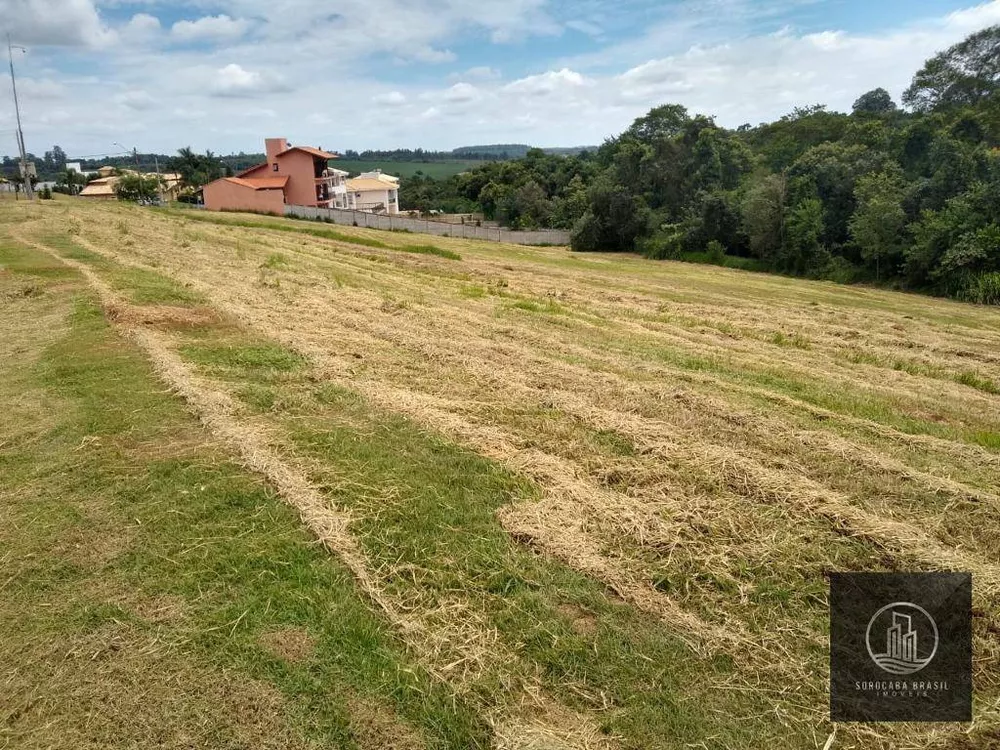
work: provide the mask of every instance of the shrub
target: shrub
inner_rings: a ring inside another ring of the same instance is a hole
[[[974,275],[970,277],[959,296],[964,300],[980,304],[995,305],[1000,305],[1000,272],[993,271]]]
[[[711,240],[706,247],[706,252],[710,263],[721,265],[725,264],[726,254],[725,249],[721,243],[716,240]]]
[[[681,258],[683,238],[683,233],[675,230],[661,230],[650,236],[642,238],[637,242],[637,250],[647,258],[657,260]]]
[[[590,252],[600,250],[600,229],[598,221],[594,214],[588,211],[584,216],[580,218],[574,227],[571,237],[571,250],[579,252]]]
[[[820,277],[839,283],[851,283],[857,280],[858,274],[858,269],[846,259],[840,256],[833,256],[826,265],[820,274]]]

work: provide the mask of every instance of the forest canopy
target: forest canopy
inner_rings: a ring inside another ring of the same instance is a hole
[[[521,159],[489,163],[439,182],[419,175],[403,183],[400,196],[404,208],[483,211],[487,218],[518,228],[552,227],[572,229],[572,249],[579,251],[638,251],[651,258],[698,260],[841,281],[867,281],[926,291],[984,303],[1000,302],[1000,28],[995,25],[934,56],[916,73],[899,106],[881,87],[860,95],[849,114],[833,112],[821,105],[802,107],[772,123],[727,129],[674,103],[656,107],[596,151],[558,157],[533,148]]]

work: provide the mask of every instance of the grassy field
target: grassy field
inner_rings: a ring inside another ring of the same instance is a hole
[[[987,748],[1000,739],[1000,311],[934,299],[692,265],[436,238],[227,214],[198,214],[66,201],[0,204],[0,293],[4,301],[0,453],[5,481],[0,492],[0,671],[5,691],[0,747],[182,747],[823,748],[833,730],[827,719],[827,571],[965,569],[975,574],[975,725],[841,725],[830,748]]]
[[[339,159],[332,163],[336,168],[347,171],[354,175],[363,172],[382,169],[385,173],[404,178],[413,176],[417,171],[421,171],[424,175],[436,179],[444,179],[468,170],[484,162],[473,160],[457,160],[422,162],[376,161]]]

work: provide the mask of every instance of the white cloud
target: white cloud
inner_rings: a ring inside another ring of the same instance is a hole
[[[25,45],[96,46],[113,43],[116,35],[105,26],[91,0],[0,0],[0,25],[10,33],[14,42]]]
[[[27,100],[55,100],[63,98],[66,92],[65,86],[61,83],[50,78],[38,79],[20,77],[17,83],[19,95]]]
[[[469,0],[369,0],[365,3],[303,3],[296,0],[0,0],[0,25],[12,18],[24,31],[29,53],[17,59],[19,80],[38,82],[34,92],[26,82],[22,110],[29,147],[38,153],[59,142],[70,153],[98,153],[112,140],[136,141],[140,150],[171,151],[188,144],[200,151],[260,150],[263,135],[280,133],[297,143],[321,143],[335,150],[404,147],[446,148],[475,143],[522,141],[546,146],[598,143],[656,105],[675,101],[730,126],[776,118],[798,105],[822,102],[844,110],[864,91],[882,85],[897,97],[926,58],[978,29],[1000,22],[1000,1],[962,0],[967,8],[877,31],[857,32],[813,25],[805,32],[791,28],[774,33],[789,17],[779,11],[810,0],[680,0],[612,5],[606,0],[505,0],[503,4]],[[615,43],[589,43],[595,53],[569,60],[553,59],[545,35],[597,32],[598,27]],[[163,10],[198,8],[211,22],[193,15],[179,31],[199,44],[179,44]],[[94,121],[94,101],[109,102],[112,117]],[[12,114],[0,104],[0,130],[11,130]],[[9,83],[0,78],[0,102],[9,101]],[[524,44],[510,47],[491,46],[490,40]],[[475,46],[475,61],[465,56]]]
[[[182,20],[174,23],[171,29],[171,34],[175,39],[185,42],[216,40],[232,40],[243,36],[249,28],[250,22],[244,19],[234,19],[224,14],[214,16],[205,16],[194,21]]]
[[[589,36],[596,37],[600,36],[604,31],[599,25],[583,19],[574,19],[569,21],[565,24],[567,28]]]
[[[130,90],[119,94],[114,97],[115,102],[131,110],[138,111],[143,111],[151,109],[156,106],[156,100],[147,92],[143,90]]]
[[[677,101],[697,111],[717,115],[721,123],[729,125],[774,119],[803,104],[824,103],[832,109],[846,111],[861,93],[881,85],[898,98],[926,58],[956,42],[977,26],[985,26],[1000,14],[1000,2],[992,2],[969,11],[881,35],[857,35],[834,29],[800,36],[788,28],[774,34],[747,37],[725,44],[707,47],[693,46],[681,54],[650,60],[632,68],[612,79],[619,102],[636,107],[649,107],[664,101]]]
[[[589,85],[592,81],[579,73],[566,68],[556,71],[549,71],[545,73],[526,77],[512,82],[505,86],[504,90],[511,93],[526,94],[532,96],[546,96],[557,92]]]
[[[427,45],[422,45],[405,54],[404,57],[409,59],[427,63],[443,63],[452,62],[458,58],[451,50],[439,50]]]
[[[945,26],[957,33],[967,34],[988,26],[1000,23],[1000,3],[995,2],[986,2],[970,8],[954,11],[945,18]]]
[[[459,73],[452,73],[447,77],[451,80],[459,80],[492,81],[500,79],[501,75],[500,71],[489,66],[476,66]]]
[[[198,120],[203,119],[207,116],[206,112],[199,110],[194,110],[180,107],[173,109],[172,113],[173,117],[182,120]]]
[[[290,88],[276,75],[264,72],[248,70],[235,63],[231,63],[217,70],[211,85],[210,90],[213,95],[223,97],[252,97],[270,93],[287,92]]]
[[[405,95],[398,91],[390,91],[372,97],[372,103],[388,106],[399,106],[403,105],[408,101]]]
[[[141,40],[157,34],[161,31],[161,25],[159,19],[155,16],[145,13],[136,13],[122,29],[122,33],[126,38]]]
[[[459,82],[444,91],[442,96],[445,101],[456,103],[461,103],[477,100],[480,96],[480,91],[474,86],[465,82]]]

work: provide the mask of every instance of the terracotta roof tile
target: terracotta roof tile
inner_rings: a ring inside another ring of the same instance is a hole
[[[253,166],[246,169],[236,174],[235,177],[240,178],[248,176],[257,171],[266,169],[269,163],[265,162]]]
[[[310,154],[316,157],[324,159],[335,159],[339,157],[335,154],[326,152],[316,148],[308,146],[293,146],[277,154],[279,157],[292,151],[299,150]]]
[[[397,185],[371,178],[355,178],[346,181],[347,190],[352,191],[390,191],[398,189]]]
[[[104,183],[95,185],[93,183],[86,186],[78,195],[86,197],[93,196],[102,196],[115,194],[115,188],[113,184]]]
[[[255,190],[270,189],[283,189],[287,182],[288,176],[279,177],[246,178],[234,177],[222,178],[223,180]]]

